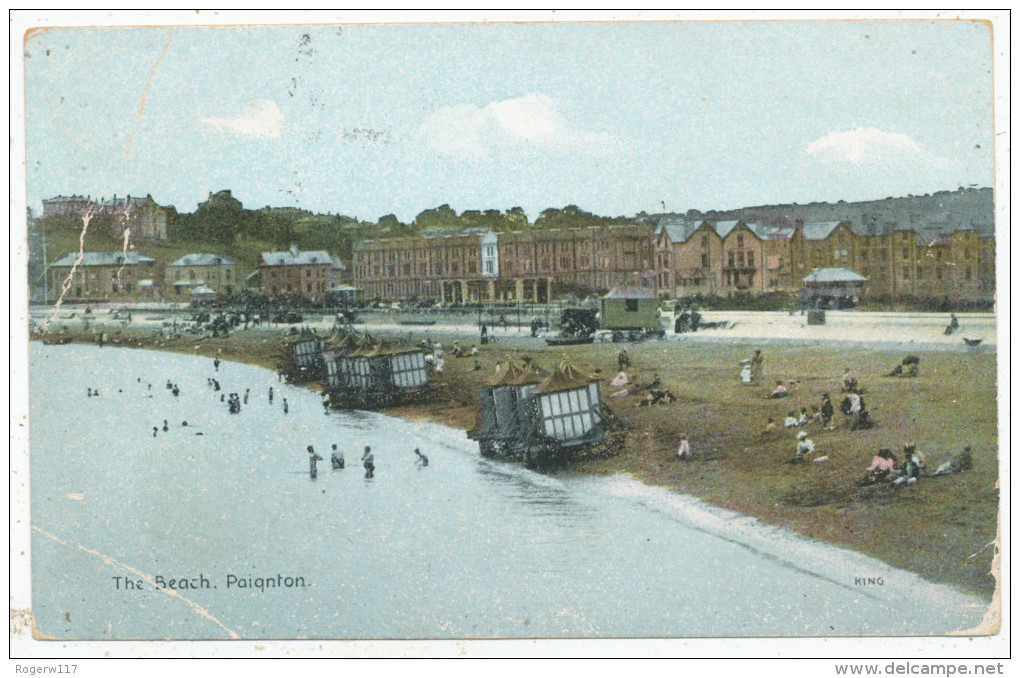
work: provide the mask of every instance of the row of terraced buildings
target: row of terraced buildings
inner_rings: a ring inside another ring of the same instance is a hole
[[[543,302],[572,293],[579,295],[603,292],[619,284],[650,288],[660,297],[798,291],[805,276],[820,268],[847,268],[867,277],[861,296],[873,299],[941,299],[970,302],[992,302],[995,292],[995,238],[972,229],[921,235],[914,230],[891,228],[881,235],[857,234],[847,222],[799,223],[781,226],[742,222],[671,219],[654,226],[647,224],[539,231],[494,232],[481,229],[429,232],[416,237],[372,240],[355,243],[351,267],[354,283],[368,299],[430,299],[445,303],[472,302]]]

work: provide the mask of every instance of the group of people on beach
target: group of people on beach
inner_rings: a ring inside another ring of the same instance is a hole
[[[970,469],[973,465],[972,451],[970,445],[965,446],[963,450],[955,454],[932,473],[926,473],[926,459],[914,443],[908,443],[903,446],[903,460],[901,464],[897,458],[888,448],[882,448],[875,455],[858,484],[862,486],[872,485],[884,482],[890,482],[894,488],[915,484],[923,476],[939,476],[962,472]]]

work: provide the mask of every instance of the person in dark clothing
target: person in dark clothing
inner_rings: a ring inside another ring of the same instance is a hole
[[[158,428],[154,426],[152,430],[152,435],[155,439],[157,437],[158,429]]]
[[[167,433],[169,429],[168,423],[169,422],[165,419],[164,418],[162,430]]]
[[[365,469],[365,478],[369,479],[374,477],[374,471],[375,467],[374,462],[374,457],[369,446],[366,446],[362,457],[363,465]]]
[[[283,411],[286,415],[289,411],[288,402],[286,397],[284,397],[283,400]]]
[[[243,398],[243,402],[246,406],[248,403],[249,393],[250,389],[246,388],[244,394]]]
[[[821,413],[822,417],[822,426],[829,426],[834,413],[834,408],[832,404],[828,393],[824,393],[822,397]]]
[[[427,467],[429,462],[427,456],[423,455],[417,447],[414,451],[417,456],[418,463],[420,463],[422,467]]]
[[[273,403],[274,394],[273,387],[269,387],[268,396],[269,405]]]
[[[218,368],[220,364],[220,360],[218,358],[214,358],[214,369],[217,373],[218,372]]]

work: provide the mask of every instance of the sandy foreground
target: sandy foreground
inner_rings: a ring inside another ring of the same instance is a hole
[[[608,384],[617,372],[616,355],[621,343],[552,348],[513,326],[491,329],[496,342],[482,347],[477,358],[448,358],[444,374],[434,376],[429,396],[420,403],[387,409],[387,413],[469,429],[475,423],[477,390],[507,355],[529,355],[547,370],[566,354],[574,365],[602,381],[605,403],[617,417],[617,443],[611,456],[581,458],[557,473],[623,474],[831,543],[848,547],[926,577],[990,599],[996,591],[999,493],[996,325],[992,314],[959,314],[960,330],[945,336],[946,314],[829,312],[825,326],[808,326],[804,316],[781,313],[706,312],[705,322],[728,321],[730,327],[626,345],[632,361],[626,396]],[[107,326],[109,341],[192,354],[209,355],[274,367],[287,327],[233,332],[229,338],[189,337],[159,340],[153,335],[165,318],[140,309],[128,324],[110,320],[108,311],[94,306],[88,335],[82,337],[81,309],[61,309],[50,328],[93,341],[97,325]],[[832,429],[810,424],[806,429],[824,462],[791,465],[797,429],[761,434],[769,417],[781,422],[789,411],[819,405],[821,393],[829,393],[838,407],[841,375],[846,366],[859,372],[876,428],[852,432],[837,412]],[[888,448],[900,456],[906,442],[914,442],[925,455],[929,473],[968,443],[973,449],[974,469],[957,475],[923,478],[914,486],[896,490],[887,484],[863,487],[858,484],[877,449]],[[399,339],[469,345],[477,341],[477,326],[470,320],[426,327],[403,326],[393,314],[366,314],[362,329]],[[764,385],[747,386],[738,379],[739,360],[749,358],[754,346],[764,350]],[[656,377],[678,398],[673,404],[640,407],[641,388]],[[882,377],[908,353],[921,358],[921,376],[915,380]],[[675,461],[676,443],[683,432],[689,436],[694,456],[689,463]],[[790,384],[791,396],[782,400],[765,399],[776,378]],[[332,317],[309,317],[304,324],[322,330],[332,325]],[[968,346],[962,338],[982,339],[978,347]],[[33,311],[33,320],[41,325],[45,312]]]

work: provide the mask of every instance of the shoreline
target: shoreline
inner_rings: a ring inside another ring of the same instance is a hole
[[[605,476],[617,474],[757,520],[765,525],[782,528],[805,537],[852,550],[933,581],[991,601],[998,592],[994,577],[979,574],[990,570],[997,540],[997,486],[993,506],[987,506],[990,496],[985,486],[981,511],[964,522],[954,519],[951,500],[948,507],[930,496],[929,487],[952,485],[954,478],[975,480],[975,473],[922,480],[917,486],[893,492],[886,486],[876,486],[863,493],[846,487],[846,464],[835,474],[835,464],[801,466],[826,467],[821,474],[810,468],[792,483],[790,467],[782,463],[791,444],[784,436],[771,441],[748,435],[747,426],[709,426],[702,432],[669,416],[669,406],[637,409],[633,398],[611,398],[608,385],[603,383],[604,401],[623,422],[624,449],[610,457],[577,459],[554,473]],[[380,414],[467,430],[474,422],[476,387],[493,373],[494,364],[508,353],[530,353],[545,367],[563,353],[562,347],[514,347],[508,342],[480,348],[480,371],[470,369],[472,358],[447,359],[448,372],[439,379],[432,375],[429,401],[376,409]],[[222,338],[187,338],[164,341],[123,333],[115,345],[234,360],[274,370],[284,332],[248,331]],[[644,363],[658,352],[732,353],[748,343],[706,341],[628,344],[635,362]],[[571,360],[586,370],[611,358],[617,347],[611,344],[571,351]],[[694,442],[694,461],[682,464],[674,460],[673,443],[678,427],[690,433]],[[925,519],[932,524],[910,526],[919,535],[930,535],[930,539],[907,538],[903,544],[898,524],[909,517],[919,502],[925,509]],[[678,410],[713,410],[712,402],[678,390]],[[661,357],[648,368],[634,367],[634,384],[653,371],[668,369]],[[815,346],[810,354],[837,353],[836,362],[850,359],[840,347]],[[762,344],[767,354],[782,351],[797,353],[801,345]],[[929,470],[943,460],[915,434],[919,446],[928,453]],[[995,353],[984,351],[962,357],[967,360],[991,361],[994,373]],[[843,432],[810,432],[822,448],[827,437],[847,437]],[[886,359],[887,348],[857,349],[864,355]],[[771,472],[763,478],[753,470],[759,459]],[[928,359],[950,361],[959,356],[936,352]],[[996,464],[990,478],[997,484],[996,444],[991,458]],[[944,558],[946,543],[955,556],[948,563]],[[745,399],[749,391],[737,389],[736,398]],[[603,370],[599,379],[606,382],[612,375]],[[320,391],[320,385],[313,382],[302,385]],[[851,464],[851,475],[858,475],[858,464]],[[718,409],[727,411],[734,403],[723,403]],[[441,331],[429,334],[445,340]],[[75,341],[90,339],[79,333]]]

